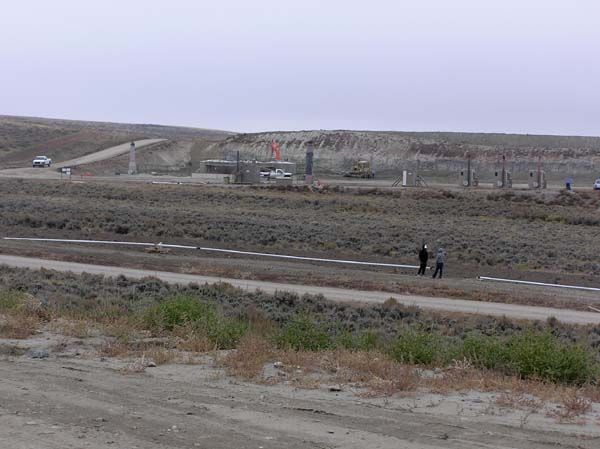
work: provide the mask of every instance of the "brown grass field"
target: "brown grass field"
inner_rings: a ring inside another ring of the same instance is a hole
[[[96,183],[63,183],[35,181],[0,180],[0,235],[12,236],[158,241],[206,246],[213,246],[291,254],[415,264],[417,251],[422,241],[429,243],[432,252],[441,245],[448,253],[447,274],[451,277],[473,277],[477,275],[501,275],[537,280],[593,284],[600,273],[598,226],[600,222],[600,195],[595,192],[473,192],[430,190],[380,191],[376,189],[347,191],[334,189],[318,193],[299,188],[225,188],[177,185],[112,185]]]

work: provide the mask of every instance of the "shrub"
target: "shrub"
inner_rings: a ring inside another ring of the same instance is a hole
[[[179,296],[167,300],[151,308],[145,313],[144,320],[146,327],[155,332],[171,331],[185,327],[195,337],[205,337],[214,344],[216,349],[232,349],[246,333],[248,328],[248,323],[241,320],[225,317],[218,313],[214,305],[201,301],[197,298],[185,296]]]
[[[334,345],[333,341],[327,329],[323,326],[318,324],[306,316],[299,316],[286,325],[276,339],[279,346],[287,349],[315,351],[327,349],[331,349]]]
[[[479,368],[494,369],[504,368],[506,364],[506,346],[496,338],[473,334],[467,336],[462,343],[461,354],[461,358],[465,358],[470,361],[472,365]]]
[[[351,350],[370,351],[381,348],[382,345],[379,334],[372,330],[369,330],[356,334],[346,331],[340,333],[335,340],[335,347]]]
[[[215,307],[208,303],[202,302],[195,298],[184,296],[178,296],[164,301],[156,306],[150,308],[145,314],[144,321],[147,327],[153,330],[166,330],[171,331],[176,327],[182,326],[202,320],[206,323],[210,323],[217,320],[217,315]]]
[[[507,341],[503,341],[498,338],[478,335],[470,335],[462,342],[461,355],[472,363],[476,367],[496,370],[509,374],[513,374],[526,378],[536,378],[554,382],[559,382],[571,384],[582,384],[594,380],[598,374],[598,366],[589,352],[580,345],[562,343],[557,337],[548,332],[541,333],[529,331],[511,337]]]
[[[21,292],[9,291],[4,290],[0,292],[0,312],[12,311],[18,309],[20,305],[24,303],[25,299],[25,295]]]
[[[563,343],[550,333],[540,333],[526,332],[526,333],[512,337],[507,346],[507,360],[509,367],[514,369],[521,377],[540,378],[554,382],[560,382],[578,384],[582,384],[595,378],[598,374],[598,366],[588,351],[579,345],[567,344]]]
[[[391,356],[398,362],[405,363],[431,365],[436,362],[444,362],[448,357],[448,352],[444,351],[444,342],[441,337],[428,332],[413,330],[409,330],[401,334],[391,346],[390,351]]]

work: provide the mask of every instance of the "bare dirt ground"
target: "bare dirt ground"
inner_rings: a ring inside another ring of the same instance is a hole
[[[600,410],[597,404],[576,419],[561,419],[561,405],[549,403],[540,406],[532,397],[517,407],[508,405],[503,392],[479,393],[475,391],[456,392],[444,395],[423,391],[382,398],[370,398],[351,385],[328,384],[324,377],[311,389],[300,389],[288,380],[275,385],[245,383],[228,376],[215,360],[224,354],[213,353],[184,364],[169,363],[153,367],[141,360],[103,356],[100,352],[101,337],[73,338],[45,330],[27,340],[0,340],[0,446],[14,449],[47,448],[232,448],[394,448],[421,449],[444,448],[596,448],[600,439]],[[264,368],[265,381],[272,375],[279,376],[277,368],[270,365]]]

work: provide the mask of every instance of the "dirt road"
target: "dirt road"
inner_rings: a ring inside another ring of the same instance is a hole
[[[89,339],[80,340],[56,335],[43,334],[29,341],[12,342],[17,349],[46,345],[51,355],[45,359],[32,359],[25,355],[0,355],[0,447],[13,449],[122,448],[132,449],[187,448],[225,449],[337,448],[354,449],[377,448],[386,449],[485,448],[492,449],[595,448],[600,434],[595,411],[586,417],[587,424],[558,424],[542,410],[510,410],[498,407],[493,393],[414,394],[384,398],[363,398],[350,386],[332,391],[328,384],[312,390],[302,390],[286,384],[268,386],[240,382],[227,376],[208,355],[197,364],[169,364],[127,374],[122,371],[128,361],[101,357],[88,350]],[[0,341],[0,350],[10,351],[11,341]]]
[[[9,177],[32,178],[55,179],[60,177],[60,173],[56,170],[63,167],[74,167],[104,160],[116,157],[127,153],[130,148],[130,143],[126,143],[77,158],[61,162],[55,162],[51,168],[30,168],[32,167],[0,170],[0,176]],[[153,144],[165,141],[167,139],[143,139],[135,142],[137,150]]]
[[[92,163],[119,156],[119,155],[126,154],[130,149],[130,143],[125,143],[120,145],[84,156],[66,161],[56,164],[57,168],[66,167],[70,167]],[[157,143],[165,141],[167,139],[145,139],[143,140],[135,141],[136,149],[138,149]]]
[[[564,322],[576,324],[600,324],[600,313],[499,303],[428,297],[412,295],[401,295],[387,292],[352,290],[337,288],[236,279],[194,275],[159,271],[134,269],[112,266],[106,266],[57,261],[6,255],[0,255],[0,263],[12,266],[36,269],[44,268],[77,273],[86,273],[114,276],[122,275],[133,278],[153,276],[167,282],[184,284],[191,283],[210,283],[225,282],[240,288],[250,290],[259,289],[268,293],[279,291],[289,291],[300,294],[322,295],[331,300],[342,302],[354,302],[381,303],[392,297],[401,303],[408,305],[416,305],[422,308],[443,311],[504,316],[518,319],[545,320],[550,317],[555,317]]]

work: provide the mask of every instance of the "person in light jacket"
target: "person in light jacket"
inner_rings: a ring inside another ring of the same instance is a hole
[[[436,256],[436,268],[434,273],[432,277],[435,279],[436,278],[438,273],[439,273],[439,278],[441,279],[443,274],[443,270],[446,257],[446,254],[443,248],[438,248]]]

